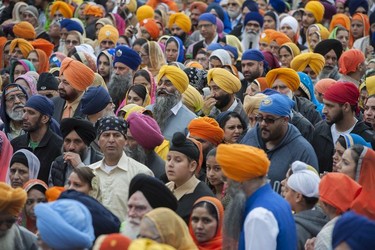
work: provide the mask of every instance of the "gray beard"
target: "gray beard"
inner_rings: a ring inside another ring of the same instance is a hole
[[[231,19],[235,19],[236,18],[240,15],[240,11],[234,12],[236,11],[233,11],[227,10],[228,14]]]
[[[124,149],[125,152],[127,156],[139,162],[144,165],[146,164],[147,155],[142,147],[143,146],[137,145],[136,149],[135,147],[134,149],[127,146]]]
[[[124,222],[124,226],[121,232],[122,234],[130,238],[131,239],[136,239],[140,231],[140,226],[138,225],[136,225],[130,222],[130,219],[127,217]]]
[[[173,95],[163,96],[157,96],[156,99],[153,109],[153,114],[154,118],[157,122],[162,132],[164,131],[167,120],[170,114],[171,110],[181,99],[181,95],[177,90]]]
[[[117,108],[123,100],[124,99],[127,92],[132,83],[132,74],[128,73],[124,75],[117,75],[113,73],[109,82],[108,83],[107,88],[108,86],[108,91],[113,101]]]
[[[244,50],[251,49],[258,49],[259,47],[259,42],[260,38],[259,33],[247,33],[245,30],[242,36],[242,42],[241,42],[244,48]],[[250,43],[252,43],[252,45],[250,48]]]
[[[15,244],[17,240],[21,240],[21,238],[17,229],[16,225],[15,224],[2,236],[0,236],[0,245],[2,248],[3,249],[16,249],[16,245]]]
[[[22,115],[23,117],[23,109],[17,111],[13,111],[18,107],[22,107],[22,108],[25,106],[23,105],[18,105],[14,107],[12,108],[14,109],[10,110],[6,109],[6,112],[8,116],[9,116],[11,120],[16,121],[21,121],[23,120]]]

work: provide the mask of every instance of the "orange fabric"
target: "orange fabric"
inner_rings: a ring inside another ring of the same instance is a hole
[[[52,4],[51,9],[51,11],[50,11],[52,18],[57,10],[61,12],[61,13],[64,17],[65,18],[71,18],[73,17],[73,13],[74,7],[62,1],[56,1]]]
[[[93,83],[95,75],[93,71],[88,67],[82,63],[76,60],[67,57],[63,61],[60,68],[60,76],[63,75],[70,85],[75,89],[79,91],[83,91]]]
[[[23,208],[25,204],[27,197],[26,191],[24,189],[20,188],[13,188],[7,184],[3,182],[0,182],[0,214],[8,214],[12,215],[16,217],[19,215]]]
[[[359,176],[356,179],[360,185],[362,185],[363,189],[369,190],[374,196],[375,194],[375,170],[374,166],[375,160],[375,151],[369,148],[365,147],[365,149],[360,158],[361,161],[359,161],[360,165],[357,166],[357,172],[359,172]]]
[[[190,18],[185,14],[181,12],[179,13],[175,13],[169,16],[168,28],[170,28],[175,24],[182,29],[185,33],[189,33],[191,29],[191,25],[192,26]]]
[[[103,235],[99,236],[95,242],[95,244],[93,248],[95,250],[127,250],[131,243],[131,239],[119,233],[111,233],[113,234]]]
[[[336,83],[336,81],[330,78],[326,78],[321,80],[320,80],[316,83],[314,87],[316,90],[318,92],[324,95],[324,94],[330,86],[331,86]]]
[[[27,40],[34,40],[36,37],[36,33],[34,28],[30,23],[25,21],[22,21],[14,25],[13,30],[14,33],[16,37],[21,38],[23,38]]]
[[[199,63],[196,61],[191,61],[187,63],[186,66],[187,68],[191,67],[189,68],[193,68],[202,69],[203,71],[203,66]]]
[[[205,196],[200,198],[194,203],[193,207],[197,204],[201,202],[207,202],[213,205],[216,209],[218,219],[217,224],[217,228],[216,233],[213,238],[206,242],[201,243],[197,241],[193,230],[192,225],[191,217],[190,216],[189,225],[189,231],[196,245],[198,246],[199,250],[221,250],[222,248],[222,241],[223,239],[222,234],[222,230],[224,215],[224,209],[222,204],[221,201],[216,198],[207,196]]]
[[[267,73],[266,78],[267,83],[269,88],[273,88],[272,87],[273,84],[276,79],[280,79],[288,88],[294,92],[295,91],[299,88],[300,83],[300,79],[296,71],[292,69],[288,68],[278,68],[272,70]]]
[[[87,4],[84,10],[84,14],[87,15],[96,16],[94,17],[102,18],[104,14],[103,11],[103,9],[96,5],[91,4]]]
[[[27,58],[27,57],[30,51],[34,49],[34,48],[31,44],[31,43],[26,40],[22,38],[15,38],[17,39],[13,39],[10,45],[10,53],[13,53],[13,50],[17,47],[21,50],[22,54],[25,57],[23,58]]]
[[[195,171],[195,173],[197,176],[200,172],[203,162],[203,151],[202,144],[198,141],[196,139],[192,138],[189,137],[188,139],[192,141],[197,147],[199,150],[199,154],[198,165]]]
[[[267,29],[263,31],[260,36],[260,41],[258,41],[263,43],[263,42],[268,44],[272,41],[271,38],[273,33],[276,32],[275,30],[271,29]]]
[[[286,35],[283,33],[278,31],[274,31],[274,32],[270,34],[270,41],[276,41],[276,42],[279,46],[283,45],[283,44],[288,42],[292,42],[290,38]]]
[[[46,190],[45,194],[46,196],[47,201],[49,202],[56,201],[59,197],[62,192],[65,191],[64,187],[62,187],[54,186]]]
[[[37,53],[39,60],[39,68],[37,72],[40,74],[44,72],[48,72],[49,70],[49,60],[46,54],[43,50],[39,49],[35,49],[36,54]]]
[[[140,23],[145,19],[149,18],[153,19],[154,17],[154,10],[151,6],[147,5],[143,5],[138,8],[136,12],[136,16],[139,23]]]
[[[363,53],[360,50],[356,49],[351,49],[349,50],[344,52],[339,59],[338,66],[339,64],[339,72],[342,74],[346,75],[357,70],[358,65],[364,62],[365,61],[365,57]]]
[[[42,38],[39,38],[35,40],[31,42],[30,42],[32,46],[36,49],[39,49],[44,51],[48,58],[52,55],[54,48],[54,44]]]
[[[5,182],[7,178],[8,171],[10,163],[13,153],[13,149],[5,133],[1,131],[0,132],[0,142],[1,140],[0,147],[0,166],[6,166],[0,168],[0,182]]]
[[[0,69],[4,68],[3,67],[4,62],[3,61],[3,53],[4,47],[6,43],[8,40],[4,37],[0,37]]]
[[[189,123],[188,128],[189,131],[191,136],[200,138],[208,141],[212,143],[216,146],[222,142],[224,137],[224,132],[215,119],[208,117],[200,117],[195,119],[194,119]]]
[[[159,36],[159,31],[160,33],[159,27],[154,19],[147,19],[149,18],[145,19],[141,22],[140,23],[140,27],[144,27],[150,35],[152,39],[157,40]]]
[[[146,4],[147,5],[151,6],[153,9],[157,9],[156,8],[159,4],[163,3],[167,5],[168,5],[170,11],[179,12],[179,10],[177,4],[172,0],[148,0]]]
[[[368,36],[369,35],[369,31],[370,25],[369,19],[367,15],[361,13],[357,13],[353,15],[352,20],[352,21],[357,20],[361,21],[362,22],[364,27],[363,28],[363,35],[362,37]],[[349,43],[349,48],[352,48],[353,45],[355,40],[351,33],[350,32]]]
[[[267,82],[265,77],[260,77],[256,79],[253,82],[257,84],[260,89],[260,91],[264,91],[267,87],[268,88]]]
[[[359,214],[367,217],[372,220],[375,220],[375,200],[374,198],[373,200],[374,194],[373,190],[372,192],[366,189],[363,189],[361,193],[358,196],[353,202],[350,209]]]
[[[349,31],[350,31],[351,26],[351,22],[348,16],[344,14],[340,13],[339,14],[335,14],[332,18],[331,22],[330,23],[329,31],[332,32],[333,29],[339,25],[343,26],[343,27]]]

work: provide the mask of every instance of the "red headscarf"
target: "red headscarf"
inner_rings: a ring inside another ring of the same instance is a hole
[[[217,228],[215,236],[210,240],[202,243],[198,242],[196,238],[193,230],[191,221],[191,217],[190,216],[189,225],[189,231],[195,243],[198,247],[201,250],[221,250],[222,248],[222,229],[224,214],[224,209],[222,204],[221,201],[216,198],[207,196],[204,196],[199,199],[194,203],[193,207],[197,204],[201,202],[207,202],[211,204],[216,208],[218,220],[217,223]]]
[[[324,99],[336,103],[343,104],[347,102],[351,105],[357,105],[358,103],[359,95],[359,91],[357,87],[352,83],[348,82],[336,82],[338,83],[331,85],[328,89],[324,94]]]

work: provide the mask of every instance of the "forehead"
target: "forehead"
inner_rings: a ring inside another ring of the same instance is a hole
[[[287,88],[287,85],[283,82],[285,81],[280,80],[282,79],[277,78],[272,85],[273,86],[286,86]]]
[[[137,191],[134,193],[129,197],[128,204],[136,204],[141,205],[150,206],[149,202],[148,201],[144,195],[141,191]]]
[[[204,20],[200,20],[199,23],[199,25],[208,25],[213,24],[211,22]]]
[[[101,135],[101,136],[104,135],[122,135],[122,133],[118,131],[114,130],[106,130],[108,131],[104,131]]]
[[[114,65],[114,67],[121,68],[127,68],[127,67],[124,63],[118,62],[117,61]]]
[[[16,91],[11,91],[13,92],[8,93],[4,96],[7,96],[5,97],[19,94],[23,94],[24,93],[20,90],[14,90]],[[4,91],[6,91],[5,89]]]
[[[70,131],[67,135],[66,135],[64,139],[77,139],[82,140],[81,138],[75,130]]]

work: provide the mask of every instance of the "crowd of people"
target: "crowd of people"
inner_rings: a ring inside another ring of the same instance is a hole
[[[375,64],[375,3],[371,0],[201,0],[197,1],[169,0],[28,0],[3,0],[0,7],[0,249],[122,249],[175,249],[179,250],[234,249],[375,249]]]

